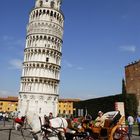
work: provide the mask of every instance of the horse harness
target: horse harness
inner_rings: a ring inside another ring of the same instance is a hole
[[[64,132],[65,134],[66,130],[64,127],[64,123],[62,118],[58,118],[61,119],[61,123],[60,127],[54,128],[50,125],[51,128],[58,130],[61,132]],[[62,131],[58,129],[63,129],[63,131]]]
[[[51,126],[50,119],[47,121],[49,121],[49,125],[43,125],[41,126],[41,130],[44,131],[45,134],[44,135],[46,138],[49,137],[59,136],[57,137],[61,140],[63,136],[62,137],[62,133],[65,133],[66,131],[66,129],[64,127],[64,123],[62,118],[58,118],[62,120],[61,121],[60,127],[57,127],[55,128]]]

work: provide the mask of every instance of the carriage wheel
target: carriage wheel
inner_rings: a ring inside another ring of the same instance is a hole
[[[130,140],[129,134],[128,134],[126,130],[120,129],[122,130],[116,130],[116,131],[113,136],[113,139],[116,140]]]

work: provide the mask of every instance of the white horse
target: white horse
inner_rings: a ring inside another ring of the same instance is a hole
[[[41,119],[42,118],[38,118],[40,119],[40,126],[41,124],[40,130],[37,131],[32,133],[34,138],[32,139],[35,140],[45,140],[43,139],[48,140],[63,140],[67,139],[65,137],[65,132],[67,128],[68,124],[66,120],[66,119],[59,117],[54,118],[50,119],[49,118],[45,116],[44,119],[44,124],[42,124]]]

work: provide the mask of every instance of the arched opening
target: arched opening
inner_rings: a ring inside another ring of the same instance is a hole
[[[54,17],[56,17],[56,11],[54,14]]]
[[[44,15],[46,13],[44,9],[43,12]]]
[[[47,10],[47,14],[49,14],[49,10]]]
[[[50,16],[53,16],[53,11],[51,11]]]

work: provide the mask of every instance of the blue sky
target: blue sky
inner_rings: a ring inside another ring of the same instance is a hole
[[[85,99],[111,95],[113,95],[121,92],[122,80],[124,76],[124,68],[127,64],[140,59],[139,55],[140,53],[140,0],[71,0],[63,0],[62,9],[65,16],[65,22],[62,54],[63,52],[62,63],[60,89],[60,97],[79,98]],[[26,33],[26,26],[28,22],[29,14],[34,5],[35,0],[14,0],[12,3],[11,0],[1,1],[0,8],[0,45],[0,95],[3,96],[11,95],[16,96],[19,90],[21,73],[21,64],[23,60],[23,55]]]

